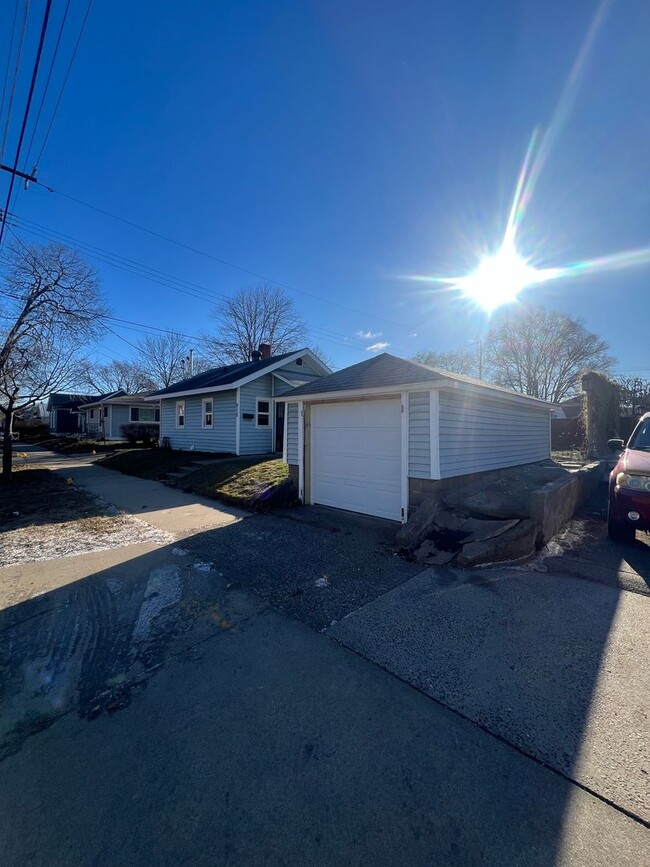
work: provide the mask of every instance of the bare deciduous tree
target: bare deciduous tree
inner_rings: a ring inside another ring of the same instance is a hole
[[[147,337],[138,344],[138,354],[136,363],[144,375],[152,384],[153,388],[164,388],[190,375],[189,356],[191,347],[190,342],[187,338],[171,330],[163,334]],[[204,358],[193,355],[193,373],[197,374],[209,368],[209,362]]]
[[[447,352],[423,351],[416,353],[413,360],[431,367],[456,373],[468,376],[476,376],[478,371],[477,355],[472,352],[464,350],[456,350]]]
[[[586,329],[581,319],[536,306],[503,313],[491,328],[485,348],[485,364],[489,379],[495,383],[522,393],[556,403],[575,393],[579,386],[579,375],[588,369],[606,373],[614,362],[606,342]]]
[[[636,417],[650,411],[650,380],[645,379],[638,377],[621,376],[616,380],[619,386],[620,400],[620,413],[625,416]]]
[[[241,289],[231,298],[226,300],[214,310],[213,317],[217,323],[217,335],[206,337],[207,355],[216,362],[224,364],[249,361],[252,353],[263,343],[270,344],[272,354],[277,355],[303,347],[306,343],[307,331],[305,323],[295,309],[293,302],[282,289],[267,284],[246,289]]]
[[[132,361],[115,360],[105,364],[85,365],[82,371],[80,377],[83,384],[99,394],[103,394],[122,390],[129,394],[155,389],[155,384],[147,375],[136,362]]]
[[[79,370],[84,344],[101,332],[107,310],[101,297],[95,272],[76,252],[60,245],[13,247],[4,262],[2,305],[0,309],[0,410],[4,424],[3,457],[3,481],[9,481],[12,467],[12,429],[15,412],[35,405],[51,392],[76,386],[79,380]]]

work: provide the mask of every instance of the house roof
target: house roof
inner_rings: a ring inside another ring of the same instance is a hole
[[[283,395],[283,400],[336,392],[359,391],[366,389],[376,389],[451,381],[499,393],[506,397],[515,397],[549,407],[547,402],[470,377],[435,368],[419,363],[400,358],[389,353],[382,353],[371,358],[301,386]]]
[[[148,399],[187,394],[191,394],[236,387],[245,380],[249,381],[280,366],[284,362],[307,355],[327,370],[307,348],[273,356],[256,361],[250,361],[214,368],[181,381],[168,387],[151,393]]]
[[[85,404],[83,408],[94,407],[103,404],[110,404],[127,405],[135,403],[142,402],[151,395],[151,391],[147,391],[133,394],[127,394],[123,391],[112,392],[94,399],[92,402]]]
[[[53,393],[49,396],[46,410],[47,412],[59,409],[71,409],[76,408],[82,404],[97,399],[97,395],[86,395],[75,393]]]

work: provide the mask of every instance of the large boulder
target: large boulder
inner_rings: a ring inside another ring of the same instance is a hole
[[[458,566],[467,567],[492,562],[512,561],[531,555],[535,550],[540,528],[535,522],[526,519],[518,522],[509,529],[497,536],[464,544],[455,561]]]
[[[426,497],[409,517],[407,522],[400,527],[395,538],[398,545],[408,549],[412,548],[427,537],[434,526],[436,517],[443,506],[438,497]]]

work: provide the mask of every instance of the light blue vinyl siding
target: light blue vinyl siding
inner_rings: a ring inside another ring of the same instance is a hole
[[[236,421],[237,413],[236,392],[234,389],[222,392],[161,400],[161,437],[167,437],[172,448],[235,453],[236,447]],[[202,401],[206,398],[213,398],[213,427],[205,430],[202,426]],[[176,400],[185,400],[185,428],[176,428]]]
[[[473,396],[461,391],[440,391],[440,455],[441,477],[445,478],[544,460],[550,456],[549,421],[549,410],[487,398]]]
[[[284,382],[276,377],[273,377],[273,390],[274,396],[278,396],[282,395],[296,387],[292,385]]]
[[[287,418],[287,425],[286,429],[287,435],[287,463],[290,465],[298,465],[298,426],[299,420],[298,407],[298,403],[289,403],[286,408]]]
[[[265,375],[245,385],[240,387],[240,454],[264,454],[273,451],[273,436],[275,408],[272,399],[272,375]],[[256,427],[256,398],[261,398],[269,401],[269,428]],[[252,414],[253,418],[245,419],[243,414]]]
[[[431,478],[430,422],[430,392],[410,392],[408,401],[409,411],[408,462],[408,477],[427,479]]]
[[[295,361],[283,366],[276,371],[292,380],[295,378],[307,381],[314,379],[319,378],[323,375],[315,369],[307,358],[302,358],[302,364],[298,365]]]

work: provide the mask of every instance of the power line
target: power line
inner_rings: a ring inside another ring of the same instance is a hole
[[[29,159],[38,127],[45,101],[48,92],[55,63],[57,58],[63,32],[72,0],[67,0],[67,4],[65,8],[51,60],[47,77],[35,121],[25,160],[25,171],[27,171],[27,167],[29,163]]]
[[[93,0],[89,0],[85,15],[82,23],[64,79],[43,141],[35,165],[39,165],[61,102],[68,80],[86,25],[92,6]]]
[[[19,69],[21,61],[29,9],[29,0],[25,0],[23,18],[20,39],[18,46],[16,61],[14,69],[12,84],[5,125],[2,138],[0,145],[0,156],[4,153],[9,129],[14,97],[16,90]],[[7,82],[11,56],[11,52],[13,45],[13,28],[10,46],[10,51],[7,60],[7,70],[5,80],[5,88],[3,88],[2,106],[4,109],[5,90]],[[15,25],[18,8],[18,0],[17,0],[15,9],[14,24]]]
[[[34,91],[42,54],[52,4],[52,0],[46,0],[46,5],[33,72],[32,74],[28,96],[20,132],[13,168],[14,172],[18,167],[19,162]],[[0,246],[3,240],[6,223],[7,215],[15,182],[15,173],[11,177],[5,206],[0,227]]]
[[[205,286],[180,278],[104,249],[12,214],[10,219],[23,230],[40,238],[60,240],[75,244],[88,256],[138,277],[209,303],[228,300],[228,296],[217,292]],[[318,326],[312,326],[309,330],[325,341],[355,349],[365,349],[365,343],[341,333]]]
[[[293,292],[299,293],[316,300],[354,313],[378,321],[382,321],[397,327],[412,330],[412,326],[396,322],[383,317],[353,308],[339,302],[320,296],[244,267],[146,227],[53,188],[47,188],[53,193],[111,218],[131,227],[196,254],[212,260],[248,275]]]

